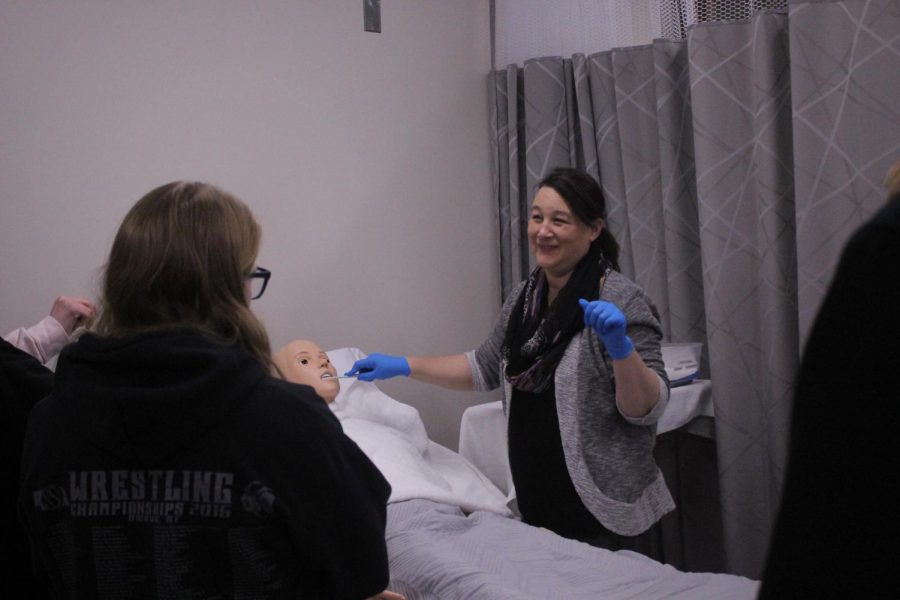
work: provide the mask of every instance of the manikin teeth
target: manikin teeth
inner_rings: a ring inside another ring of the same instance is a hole
[[[323,373],[321,377],[321,379],[329,379],[335,377],[329,373]]]

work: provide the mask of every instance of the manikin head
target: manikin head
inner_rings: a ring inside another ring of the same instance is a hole
[[[330,361],[326,353],[314,342],[307,340],[295,340],[284,346],[273,355],[273,361],[286,380],[291,382],[310,386],[329,404],[334,401],[340,389],[340,385],[336,370]]]

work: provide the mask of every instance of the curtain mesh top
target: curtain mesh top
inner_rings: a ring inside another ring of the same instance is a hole
[[[752,16],[755,12],[780,9],[787,9],[788,0],[660,0],[659,9],[662,36],[666,38],[685,38],[687,28],[697,23],[712,21],[727,21],[747,19]]]

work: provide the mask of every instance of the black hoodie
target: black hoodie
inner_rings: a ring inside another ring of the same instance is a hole
[[[58,362],[53,393],[31,412],[23,453],[23,483],[19,502],[39,574],[47,576],[60,596],[126,598],[365,598],[387,588],[388,572],[384,530],[389,485],[370,461],[342,431],[339,422],[311,388],[274,379],[242,348],[222,344],[194,331],[156,332],[112,341],[87,335],[65,349]]]
[[[900,446],[898,440],[900,401],[897,390],[900,371],[900,194],[896,194],[849,238],[807,339],[797,379],[791,417],[790,440],[783,492],[758,599],[806,598],[900,598],[897,543],[900,524]]]
[[[35,358],[10,344],[6,340],[0,339],[0,431],[0,446],[2,450],[2,474],[0,478],[0,547],[0,556],[4,562],[3,576],[0,580],[0,598],[12,597],[31,598],[40,596],[33,580],[24,531],[18,521],[16,508],[20,477],[21,450],[28,415],[35,404],[50,393],[54,374]]]

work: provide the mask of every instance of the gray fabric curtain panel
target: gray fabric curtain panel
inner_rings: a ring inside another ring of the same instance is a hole
[[[757,575],[767,548],[767,533],[775,519],[786,455],[785,446],[794,375],[798,366],[793,186],[791,177],[790,90],[786,14],[761,14],[749,21],[726,26],[700,25],[689,32],[689,49],[703,276],[711,376],[713,388],[725,540],[730,566],[743,573]]]
[[[688,28],[687,37],[584,56],[536,58],[491,74],[495,155],[495,191],[500,221],[502,295],[527,275],[529,260],[525,227],[535,183],[555,166],[577,166],[597,177],[607,198],[608,226],[622,246],[621,270],[644,288],[660,310],[667,341],[704,343],[704,374],[713,385],[721,515],[726,571],[760,578],[781,494],[794,383],[803,341],[829,283],[840,251],[852,232],[879,208],[885,197],[884,176],[900,156],[900,3],[896,0],[791,1],[788,10],[761,11],[746,20],[702,23]]]

